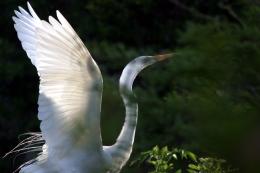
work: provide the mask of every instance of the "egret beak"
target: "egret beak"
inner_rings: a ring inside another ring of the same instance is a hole
[[[165,54],[155,55],[154,58],[158,61],[162,61],[171,57],[175,54],[173,53],[167,53],[169,54]]]

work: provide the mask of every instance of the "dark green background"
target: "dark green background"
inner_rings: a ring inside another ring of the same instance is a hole
[[[260,30],[260,3],[256,0],[165,0],[161,1],[149,0],[125,0],[121,1],[109,0],[64,0],[52,1],[37,0],[29,2],[41,18],[46,20],[48,15],[55,15],[55,10],[59,9],[83,40],[102,71],[104,79],[104,90],[102,108],[102,133],[105,146],[114,142],[123,123],[124,113],[123,105],[118,92],[118,80],[123,67],[132,59],[141,55],[151,55],[167,52],[177,53],[172,59],[153,66],[143,72],[138,78],[135,84],[135,92],[138,98],[140,113],[136,137],[132,159],[142,151],[147,150],[155,145],[185,148],[198,153],[202,156],[207,156],[224,158],[240,172],[251,173],[259,173],[260,153]],[[36,71],[22,49],[15,32],[11,18],[14,14],[13,10],[19,5],[26,7],[26,1],[10,0],[0,1],[0,143],[0,155],[2,156],[13,148],[18,142],[18,135],[28,132],[39,131],[39,123],[37,116],[38,78]],[[25,155],[12,155],[0,161],[0,172],[6,173],[11,172],[26,159]],[[131,167],[127,165],[122,172],[147,173],[146,166]]]

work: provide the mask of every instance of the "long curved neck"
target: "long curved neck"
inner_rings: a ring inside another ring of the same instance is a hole
[[[113,166],[117,171],[121,169],[125,164],[129,158],[131,154],[134,141],[138,115],[138,105],[135,98],[134,94],[132,90],[132,86],[135,79],[139,72],[146,67],[156,62],[161,61],[168,58],[172,56],[172,54],[163,54],[165,55],[148,56],[144,56],[138,57],[129,63],[127,65],[124,69],[121,75],[119,84],[121,97],[122,97],[125,107],[126,115],[124,124],[115,144],[109,147],[104,147],[104,150],[112,157],[113,161]]]
[[[137,123],[138,113],[138,105],[135,98],[134,94],[132,90],[132,86],[135,79],[139,72],[147,66],[152,64],[156,62],[156,59],[151,56],[143,56],[135,59],[128,64],[124,69],[121,75],[119,84],[121,97],[122,97],[125,107],[126,115],[124,124],[120,133],[114,146],[118,156],[122,158],[124,160],[128,160],[132,151],[132,148],[134,140]]]
[[[172,56],[172,54],[163,54],[165,55],[149,56],[141,56],[136,58],[129,63],[127,65],[124,69],[121,75],[119,83],[121,97],[122,97],[125,107],[126,115],[124,124],[116,143],[119,147],[119,148],[124,149],[129,152],[131,153],[132,148],[134,140],[136,127],[137,126],[138,110],[138,105],[136,101],[136,99],[132,90],[132,86],[134,81],[136,77],[142,70],[148,66],[153,64],[156,62],[161,61],[168,58]]]

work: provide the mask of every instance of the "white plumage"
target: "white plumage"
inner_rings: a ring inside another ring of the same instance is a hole
[[[58,21],[50,16],[48,21],[40,20],[28,2],[29,13],[19,6],[19,11],[15,11],[14,26],[23,48],[26,52],[32,63],[37,69],[40,80],[38,106],[38,117],[41,122],[40,127],[45,143],[42,148],[42,152],[32,164],[26,165],[19,172],[26,173],[118,173],[131,155],[137,120],[137,103],[133,100],[132,85],[137,74],[145,67],[157,61],[168,57],[170,55],[148,56],[140,57],[131,62],[124,70],[120,79],[120,92],[126,107],[126,119],[121,132],[115,144],[108,147],[102,146],[100,127],[100,117],[102,90],[103,84],[100,70],[81,40],[67,21],[58,10],[57,13]]]

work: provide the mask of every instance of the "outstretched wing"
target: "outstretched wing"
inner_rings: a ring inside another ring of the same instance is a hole
[[[102,89],[102,77],[98,67],[85,46],[68,22],[58,10],[57,13],[58,21],[50,16],[48,22],[39,19],[28,2],[29,13],[19,6],[19,11],[15,11],[16,16],[12,18],[15,22],[14,26],[23,48],[26,52],[32,63],[37,69],[40,80],[38,106],[38,117],[41,121],[41,129],[43,137],[46,141],[48,148],[48,153],[64,153],[76,147],[93,148],[101,148],[100,127],[100,109]]]

